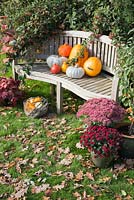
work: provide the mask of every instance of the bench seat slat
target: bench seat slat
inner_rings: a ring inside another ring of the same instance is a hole
[[[110,80],[106,81],[108,80],[104,80],[100,82],[95,84],[91,84],[83,86],[83,88],[87,89],[88,88],[92,91],[96,90],[95,91],[95,92],[99,92],[106,89],[111,87],[112,86],[112,82],[108,81]]]
[[[109,94],[111,94],[112,81],[102,75],[93,78],[89,77],[86,76],[81,79],[75,79],[69,78],[64,74],[63,73],[57,74],[52,74],[49,67],[42,63],[35,63],[37,64],[33,64],[32,70],[30,71],[30,75],[27,75],[27,78],[41,81],[45,80],[45,82],[51,83],[56,85],[58,81],[61,82],[62,86],[67,89],[71,91],[71,90],[76,94],[80,96],[85,99],[87,99],[91,97],[105,97],[110,98]],[[18,73],[23,73],[22,68],[25,66],[23,65],[18,65],[20,66],[16,66],[16,70],[18,70],[17,74]]]

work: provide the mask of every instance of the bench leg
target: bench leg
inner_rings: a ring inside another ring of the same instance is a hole
[[[113,79],[112,88],[111,98],[116,101],[118,101],[119,91],[119,78],[115,75]]]
[[[61,114],[62,113],[63,105],[63,91],[62,84],[58,82],[57,85],[56,89],[56,93],[57,107],[57,114]]]

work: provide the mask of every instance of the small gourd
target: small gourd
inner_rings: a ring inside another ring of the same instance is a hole
[[[50,55],[47,59],[46,61],[49,67],[51,68],[53,65],[54,64],[58,64],[60,67],[62,65],[64,61],[67,61],[67,58],[65,57],[60,57],[57,55]]]
[[[85,73],[84,69],[83,68],[78,66],[78,64],[74,65],[76,66],[69,66],[66,71],[66,75],[71,78],[75,78],[78,79],[83,77]]]
[[[50,70],[52,72],[50,73],[57,74],[61,71],[61,67],[57,64],[53,64],[53,65]]]
[[[87,47],[81,44],[76,44],[72,49],[69,56],[69,60],[71,61],[72,60],[73,61],[74,59],[75,63],[76,64],[77,64],[81,67],[83,67],[85,61],[88,59],[89,55]]]
[[[72,46],[66,43],[64,44],[60,46],[59,45],[58,52],[58,53],[60,56],[67,57],[69,56],[72,49]]]
[[[61,67],[61,71],[64,73],[66,73],[66,71],[68,67],[68,66],[67,62],[63,62],[62,66]]]
[[[101,60],[97,57],[91,57],[89,58],[85,61],[85,62],[83,67],[85,71],[88,76],[96,76],[101,72],[102,66]]]

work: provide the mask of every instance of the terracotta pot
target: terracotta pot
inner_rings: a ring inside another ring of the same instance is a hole
[[[100,157],[93,152],[91,152],[91,158],[93,162],[97,167],[101,168],[105,168],[109,167],[111,163],[113,160],[113,156],[105,157]]]
[[[130,123],[120,123],[122,124],[118,124],[116,128],[121,132],[122,138],[121,147],[120,152],[119,152],[121,157],[125,158],[129,158],[133,159],[134,157],[134,135],[128,135],[128,131],[129,129]]]

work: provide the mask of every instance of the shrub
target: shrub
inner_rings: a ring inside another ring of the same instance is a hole
[[[119,0],[112,1],[102,0],[104,1],[96,0],[88,1],[84,2],[81,0],[78,1],[74,0],[71,1],[71,5],[69,0],[52,0],[54,1],[46,0],[23,0],[19,1],[9,0],[5,0],[0,6],[0,12],[9,17],[9,24],[14,27],[18,38],[18,46],[24,50],[31,42],[40,41],[46,37],[46,38],[55,33],[65,29],[92,31],[96,34],[109,34],[113,36],[117,43],[121,41],[126,41],[128,31],[133,27],[134,15],[133,11],[134,7],[132,0],[124,1],[126,0],[117,1]]]
[[[1,77],[0,80],[0,105],[4,105],[15,106],[20,99],[22,99],[22,98],[24,94],[19,88],[20,81],[18,80],[14,80],[13,78],[9,78]]]
[[[15,37],[15,33],[13,29],[9,29],[8,24],[7,26],[8,22],[8,18],[5,16],[0,16],[0,30],[1,34],[0,41],[0,54],[6,54],[6,58],[3,59],[3,62],[7,64],[8,63],[11,61],[12,61],[13,58],[16,53],[15,47],[16,43]]]
[[[17,37],[18,51],[24,52],[29,45],[37,42],[40,43],[42,39],[49,37],[53,34],[54,34],[61,29],[62,29],[62,24],[63,20],[65,17],[65,9],[66,5],[64,0],[58,0],[60,1],[54,0],[53,1],[47,0],[40,0],[28,1],[30,0],[22,1],[17,1],[11,0],[4,3],[3,2],[2,9],[4,10],[4,14],[8,17],[9,21],[9,25],[14,27]],[[15,7],[15,11],[14,13],[14,9]]]
[[[118,60],[118,65],[116,69],[119,77],[120,79],[120,86],[121,94],[120,99],[125,107],[127,108],[127,110],[131,124],[129,132],[130,135],[134,134],[134,39],[133,41],[134,35],[134,28],[128,33],[129,37],[127,43],[121,45],[118,50],[119,59]]]

